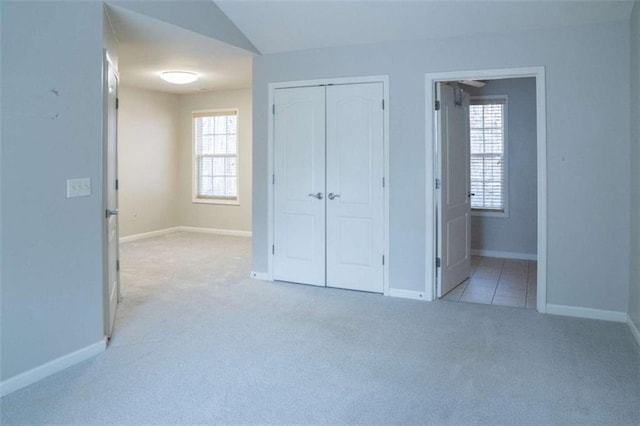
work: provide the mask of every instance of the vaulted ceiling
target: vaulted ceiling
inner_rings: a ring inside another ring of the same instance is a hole
[[[176,93],[191,93],[201,90],[221,90],[251,86],[251,62],[254,55],[318,48],[408,40],[420,40],[567,27],[601,23],[628,22],[633,5],[632,0],[539,0],[535,1],[521,0],[502,1],[480,0],[216,0],[209,4],[212,13],[222,16],[231,30],[235,46],[217,40],[201,29],[207,29],[206,16],[197,16],[200,31],[191,31],[184,26],[170,24],[160,15],[153,17],[139,13],[140,6],[167,8],[172,1],[185,11],[203,3],[168,0],[157,2],[155,6],[148,3],[124,2],[114,3],[128,5],[129,8],[110,7],[111,20],[119,41],[120,71],[123,84]],[[198,82],[183,86],[172,86],[159,80],[159,70],[188,69],[203,75]]]
[[[280,1],[258,0],[214,0],[218,6],[263,54],[306,49],[393,41],[470,36],[482,34],[553,28],[629,20],[633,2],[613,0],[605,1],[553,1],[549,0],[527,1],[496,1],[478,0],[474,1],[380,0],[358,1],[316,0]]]

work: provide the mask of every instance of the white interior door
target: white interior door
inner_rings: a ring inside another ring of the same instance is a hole
[[[439,226],[439,255],[441,262],[439,273],[438,297],[443,296],[467,278],[470,273],[470,216],[469,184],[468,97],[465,93],[444,83],[438,83],[436,89],[441,108],[436,113],[439,143],[441,188],[439,194],[438,210]]]
[[[105,88],[106,104],[106,127],[105,131],[106,143],[106,179],[107,183],[105,216],[107,223],[107,276],[105,317],[105,333],[108,338],[112,335],[118,301],[120,296],[119,261],[118,216],[117,169],[117,110],[118,88],[118,76],[112,63],[105,58],[106,76]]]
[[[327,86],[327,171],[326,178],[327,266],[327,286],[383,293],[383,179],[384,175],[383,156],[383,83],[368,83],[366,84],[337,85]]]
[[[275,90],[274,143],[274,227],[273,267],[274,279],[322,286],[326,284],[325,266],[325,87],[311,87],[280,89]]]

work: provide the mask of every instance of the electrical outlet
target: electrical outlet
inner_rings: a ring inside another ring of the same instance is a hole
[[[67,198],[88,196],[91,195],[91,178],[77,178],[75,179],[67,179]]]

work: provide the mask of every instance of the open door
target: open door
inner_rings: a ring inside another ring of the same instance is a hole
[[[106,205],[105,212],[107,245],[106,250],[107,257],[106,264],[107,271],[106,276],[107,283],[105,287],[105,334],[108,338],[112,335],[117,306],[120,295],[119,264],[118,208],[117,152],[117,119],[118,97],[118,77],[116,69],[109,59],[105,50],[104,67],[104,74],[105,122],[104,126],[106,174],[105,178],[106,182]]]
[[[468,124],[469,96],[462,90],[446,83],[436,83],[436,98],[440,105],[436,107],[436,116],[440,175],[440,189],[437,196],[438,238],[438,256],[439,260],[437,297],[442,297],[470,276],[470,253],[471,249],[470,232],[471,225],[469,159],[469,137]]]

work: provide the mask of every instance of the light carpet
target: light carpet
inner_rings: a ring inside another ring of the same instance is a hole
[[[284,283],[273,283],[250,280],[250,239],[181,232],[122,245],[122,299],[111,344],[105,353],[1,399],[1,424],[502,424],[640,424],[640,350],[625,324],[544,315],[524,309],[450,302],[429,303],[356,292]]]

